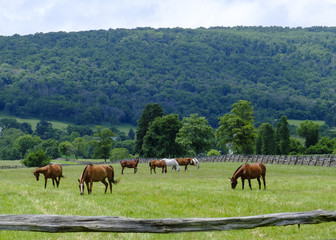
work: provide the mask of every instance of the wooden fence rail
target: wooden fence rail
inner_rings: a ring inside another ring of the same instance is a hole
[[[0,230],[21,231],[49,232],[53,233],[64,232],[111,232],[134,233],[172,233],[191,232],[220,231],[250,229],[259,227],[274,226],[281,226],[301,224],[316,224],[336,221],[336,211],[331,211],[318,210],[309,212],[280,213],[243,217],[215,218],[193,218],[171,219],[135,219],[119,217],[89,216],[72,216],[50,215],[0,215]]]
[[[296,155],[291,156],[291,155],[286,156],[284,155],[228,155],[212,156],[196,157],[201,162],[249,162],[251,163],[256,162],[260,162],[268,164],[276,164],[299,165],[321,166],[332,167],[336,167],[336,155],[330,155],[301,155],[300,156]],[[139,162],[142,163],[147,163],[154,158],[141,158]],[[122,159],[125,160],[131,160],[129,159]],[[121,160],[115,161],[120,162]]]

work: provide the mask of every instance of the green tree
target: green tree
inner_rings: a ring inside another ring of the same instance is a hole
[[[315,145],[318,141],[319,137],[319,125],[307,120],[301,123],[300,123],[299,127],[297,130],[298,137],[299,136],[305,138],[305,147],[308,148],[311,146]]]
[[[290,137],[290,150],[289,154],[292,155],[294,155],[303,154],[305,149],[301,141],[300,140],[293,137]]]
[[[22,162],[25,166],[30,167],[40,167],[46,165],[50,163],[51,159],[41,148],[40,150],[29,152],[25,158]]]
[[[207,156],[220,156],[220,152],[219,151],[215,149],[211,149],[211,150],[207,152]]]
[[[72,144],[68,141],[64,141],[59,144],[58,149],[61,155],[65,155],[66,156],[66,160],[68,160],[68,156],[70,156],[73,152],[73,148]]]
[[[115,161],[117,160],[129,158],[129,151],[125,148],[114,148],[111,150],[110,157],[110,161]]]
[[[78,157],[81,156],[85,156],[85,155],[87,148],[87,142],[84,138],[80,137],[78,137],[74,139],[72,143],[73,149],[74,155],[75,153],[75,157],[78,161]]]
[[[256,153],[258,154],[267,155],[271,155],[276,154],[276,150],[275,133],[273,128],[271,124],[267,123],[263,123],[258,129],[258,131],[256,143]]]
[[[55,129],[52,127],[52,123],[49,122],[44,120],[41,120],[41,121],[37,123],[35,132],[40,138],[44,140],[52,138],[55,139],[59,139],[60,134],[61,134],[59,130]]]
[[[45,151],[47,155],[51,157],[53,159],[59,158],[60,157],[60,153],[58,149],[59,143],[57,140],[53,139],[48,139],[44,141],[43,141],[38,145],[34,147],[34,151],[38,151],[36,150],[41,149]]]
[[[13,148],[13,144],[17,138],[24,135],[24,134],[20,129],[10,128],[2,131],[1,130],[0,141],[0,159],[7,160],[12,160],[19,159],[22,157],[19,151],[15,148]]]
[[[282,116],[280,120],[277,124],[276,131],[276,137],[275,135],[276,143],[276,153],[282,155],[288,155],[290,151],[290,130],[288,124],[287,118],[286,116]]]
[[[178,133],[176,138],[176,142],[187,150],[192,150],[197,157],[201,152],[209,150],[211,147],[211,142],[214,137],[214,133],[212,127],[208,123],[205,117],[198,117],[198,114],[193,114],[189,117],[185,117],[182,121],[182,126]]]
[[[136,132],[136,151],[141,157],[143,154],[143,149],[142,149],[144,141],[144,138],[147,132],[149,125],[155,118],[163,116],[163,112],[162,108],[159,104],[153,103],[155,104],[150,104],[146,105],[140,118],[138,121],[138,126]]]
[[[240,100],[239,102],[232,105],[233,107],[230,113],[228,113],[221,117],[219,123],[219,127],[216,131],[216,137],[219,141],[219,145],[229,144],[233,151],[238,154],[249,154],[253,153],[254,143],[256,136],[256,131],[254,125],[253,108],[250,102],[244,100]]]
[[[99,159],[100,158],[104,159],[105,163],[107,158],[109,158],[112,147],[112,137],[116,135],[109,129],[102,129],[101,127],[97,127],[97,131],[94,135],[95,141],[95,150],[93,154],[93,158]]]
[[[144,138],[143,149],[143,156],[148,157],[170,157],[182,155],[184,152],[182,146],[176,142],[176,136],[182,126],[182,124],[177,114],[172,114],[161,117],[157,117],[154,121],[150,123],[147,133]]]
[[[305,152],[307,154],[329,154],[333,153],[333,152],[336,147],[336,139],[330,139],[327,137],[322,137],[315,145],[311,145]]]
[[[129,139],[134,140],[135,136],[135,132],[134,132],[133,128],[130,128],[129,133],[128,131],[128,135]]]
[[[14,143],[13,146],[15,148],[20,152],[22,158],[23,158],[28,150],[33,150],[34,147],[42,142],[42,139],[39,137],[37,136],[25,135],[17,138]]]

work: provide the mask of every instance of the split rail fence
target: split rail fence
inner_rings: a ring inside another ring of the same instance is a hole
[[[0,230],[21,231],[48,232],[52,233],[67,232],[108,232],[131,233],[170,233],[193,232],[220,231],[250,229],[259,227],[297,225],[304,224],[316,224],[336,221],[336,211],[332,211],[316,210],[317,211],[290,213],[280,213],[243,217],[215,218],[192,218],[170,219],[136,219],[120,217],[92,216],[72,216],[50,215],[0,215]]]
[[[311,155],[299,156],[269,155],[220,155],[222,156],[209,157],[205,157],[197,158],[202,162],[247,162],[251,163],[256,162],[261,162],[267,164],[276,164],[299,165],[323,166],[336,167],[336,155]]]

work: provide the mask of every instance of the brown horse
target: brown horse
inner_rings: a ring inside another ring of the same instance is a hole
[[[176,158],[177,161],[180,166],[183,165],[185,166],[185,171],[187,171],[188,165],[193,163],[193,158]]]
[[[108,185],[110,185],[110,191],[112,195],[112,183],[116,184],[121,180],[114,180],[114,170],[112,166],[108,165],[94,165],[90,164],[85,167],[85,168],[81,176],[78,180],[79,184],[80,194],[83,195],[84,193],[84,182],[86,183],[88,194],[92,194],[92,188],[93,182],[96,182],[101,181],[105,186],[105,192],[106,194]],[[105,181],[106,177],[108,180],[109,184]]]
[[[139,158],[136,158],[136,160],[128,161],[122,161],[120,162],[122,169],[121,173],[122,175],[125,167],[130,168],[134,168],[134,174],[136,173],[138,168],[137,167],[139,160]]]
[[[39,180],[39,173],[44,174],[45,182],[45,187],[43,188],[46,188],[47,184],[47,179],[50,178],[52,179],[53,186],[55,187],[55,180],[58,188],[60,181],[61,177],[65,177],[62,174],[62,166],[58,164],[50,164],[36,169],[32,172],[35,176],[37,181]]]
[[[156,167],[161,168],[162,168],[162,173],[167,173],[167,165],[165,161],[163,160],[153,160],[149,162],[150,172],[152,175],[152,168],[154,171],[154,173],[156,173],[155,169]]]
[[[241,165],[234,173],[232,178],[228,178],[231,180],[231,186],[234,190],[237,184],[237,180],[240,176],[242,180],[242,189],[244,189],[244,183],[245,179],[248,179],[250,189],[252,190],[251,183],[251,179],[253,179],[257,178],[259,185],[259,189],[261,189],[260,175],[262,177],[265,191],[266,189],[266,180],[265,182],[266,169],[265,165],[261,163],[255,163],[251,165],[247,163]]]

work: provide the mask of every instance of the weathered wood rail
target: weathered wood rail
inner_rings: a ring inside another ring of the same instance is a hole
[[[220,155],[222,156],[207,157],[203,157],[197,158],[202,162],[249,162],[251,163],[256,162],[260,162],[268,164],[278,164],[299,165],[322,166],[332,167],[336,167],[336,155],[294,155],[290,156],[282,155]]]
[[[47,232],[54,233],[65,232],[110,232],[133,233],[172,233],[191,232],[220,231],[250,229],[259,227],[276,226],[283,226],[301,224],[317,224],[336,221],[336,211],[331,211],[318,210],[309,212],[281,213],[242,217],[214,218],[193,218],[171,219],[135,219],[119,217],[95,216],[72,216],[50,215],[0,215],[0,230]]]
[[[336,167],[336,155],[329,154],[331,155],[225,155],[215,156],[207,157],[209,156],[199,157],[196,158],[201,162],[247,162],[251,163],[256,162],[261,162],[267,164],[277,164],[298,165],[321,166],[332,167]],[[142,163],[147,163],[154,158],[141,158],[139,162]],[[122,159],[125,160],[132,160],[130,159]],[[123,160],[118,160],[117,163]]]

